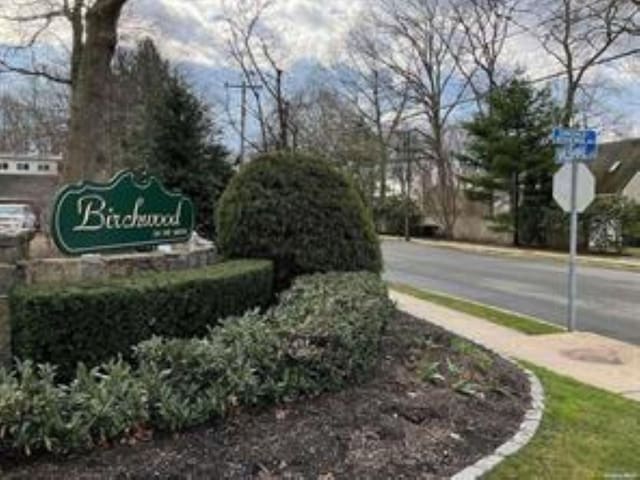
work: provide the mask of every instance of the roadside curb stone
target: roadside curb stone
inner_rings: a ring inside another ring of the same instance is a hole
[[[537,259],[544,259],[555,262],[567,262],[568,260],[565,254],[553,252],[517,249],[509,247],[478,244],[469,244],[461,242],[456,242],[436,241],[418,238],[411,239],[414,244],[437,248],[441,248],[456,251],[461,251],[471,253],[508,258]],[[617,270],[632,272],[640,272],[640,262],[636,259],[612,259],[603,257],[584,255],[579,255],[577,259],[578,264],[587,267],[596,267]],[[380,239],[388,241],[396,241],[400,240],[405,241],[401,237],[386,235],[382,235]]]
[[[509,362],[524,372],[529,381],[530,395],[530,404],[517,431],[511,438],[501,445],[490,454],[485,456],[473,464],[465,468],[450,478],[454,480],[475,480],[487,474],[501,463],[508,457],[516,453],[531,441],[538,429],[543,417],[545,403],[544,390],[540,381],[533,372],[519,364],[516,360],[497,351],[490,346],[474,339],[467,338],[467,340],[478,345]],[[452,334],[458,336],[464,336],[440,326]],[[423,319],[426,323],[429,319]]]

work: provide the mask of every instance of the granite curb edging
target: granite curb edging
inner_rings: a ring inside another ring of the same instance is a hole
[[[518,364],[511,359],[492,350],[490,350],[517,365],[528,377],[530,385],[530,389],[531,403],[529,408],[525,413],[524,418],[519,427],[517,432],[508,440],[491,453],[451,477],[452,480],[474,480],[482,477],[490,472],[510,456],[518,452],[532,440],[540,425],[544,411],[544,391],[541,383],[534,373]]]
[[[529,381],[530,389],[530,404],[516,433],[509,439],[489,454],[452,476],[450,480],[473,480],[478,479],[490,472],[508,457],[516,453],[531,441],[538,429],[544,413],[544,390],[540,381],[533,372],[519,364],[515,359],[497,351],[490,346],[474,339],[467,338],[465,339],[487,350],[511,363],[524,372]],[[437,325],[457,337],[464,337],[458,333],[449,330],[445,327]],[[429,319],[422,319],[428,323]]]

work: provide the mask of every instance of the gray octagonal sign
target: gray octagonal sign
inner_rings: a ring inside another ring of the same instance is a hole
[[[576,208],[578,213],[582,213],[593,201],[595,197],[595,178],[587,166],[582,163],[576,164],[577,170]],[[554,175],[553,182],[553,194],[554,198],[561,208],[566,212],[571,212],[571,195],[572,165],[568,162]]]

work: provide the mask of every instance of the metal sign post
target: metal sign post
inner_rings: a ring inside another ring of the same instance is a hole
[[[573,130],[556,128],[553,132],[553,141],[558,147],[556,156],[558,163],[564,163],[563,167],[554,175],[553,189],[554,199],[566,212],[570,213],[570,245],[568,287],[568,304],[567,327],[569,331],[574,331],[576,327],[576,313],[577,281],[576,268],[578,233],[578,214],[583,212],[593,200],[595,193],[595,180],[589,169],[580,163],[590,161],[595,158],[597,150],[597,133],[593,130]],[[571,184],[570,189],[567,193],[567,183]]]
[[[576,206],[578,170],[577,169],[577,159],[574,158],[571,163],[571,201],[570,224],[570,248],[569,271],[568,290],[569,294],[568,303],[568,331],[574,331],[576,326],[576,300],[577,288],[576,267],[577,245],[578,214]]]

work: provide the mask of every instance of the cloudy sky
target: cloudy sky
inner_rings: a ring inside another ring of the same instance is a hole
[[[165,53],[177,60],[187,57],[212,66],[218,66],[226,59],[221,55],[225,36],[224,13],[237,11],[235,5],[244,3],[251,4],[250,0],[236,2],[232,0],[131,0],[125,19],[125,28],[135,28],[137,24],[144,23],[156,35],[160,35]],[[276,0],[270,8],[265,11],[263,24],[269,27],[282,42],[282,51],[287,53],[287,60],[293,62],[301,57],[316,59],[323,62],[330,62],[342,46],[346,33],[366,5],[366,0]]]
[[[227,7],[243,2],[211,0],[132,0],[125,18],[125,28],[135,32],[142,22],[157,39],[164,53],[177,62],[184,62],[215,70],[226,64],[228,60],[224,54],[225,27],[222,17]],[[264,16],[264,24],[279,41],[279,58],[285,69],[294,66],[293,75],[306,73],[296,71],[295,65],[302,63],[306,68],[313,63],[329,66],[340,56],[349,29],[367,12],[367,0],[276,0]],[[628,58],[624,61],[595,68],[586,79],[587,84],[598,84],[596,100],[592,108],[598,115],[593,120],[603,131],[605,139],[623,136],[640,136],[640,86],[637,80],[640,75],[640,62],[638,58]],[[502,58],[511,67],[524,68],[531,79],[559,71],[559,65],[541,49],[537,39],[514,26]],[[216,96],[216,81],[206,83],[207,93]],[[560,91],[561,84],[551,85]]]
[[[225,26],[223,15],[240,4],[250,5],[253,0],[130,0],[122,20],[121,29],[122,43],[131,43],[142,36],[149,35],[154,38],[165,56],[183,67],[203,96],[219,101],[223,94],[224,82],[240,78],[225,54]],[[278,42],[277,54],[279,62],[292,78],[313,75],[314,66],[332,66],[343,49],[347,32],[367,11],[367,0],[275,0],[264,16],[263,28]],[[600,114],[593,121],[602,128],[605,138],[640,135],[640,60],[630,58],[623,62],[595,69],[586,81],[599,84],[597,101],[593,108]],[[559,65],[542,51],[536,39],[525,33],[515,31],[507,44],[504,57],[511,67],[523,67],[531,79],[558,71]],[[8,28],[0,22],[1,43],[9,43],[29,33]],[[57,23],[47,41],[58,46],[69,36],[65,25]],[[27,0],[0,0],[0,11],[7,11],[18,2]],[[235,13],[240,16],[249,11],[245,5]],[[61,0],[40,0],[42,5]]]

